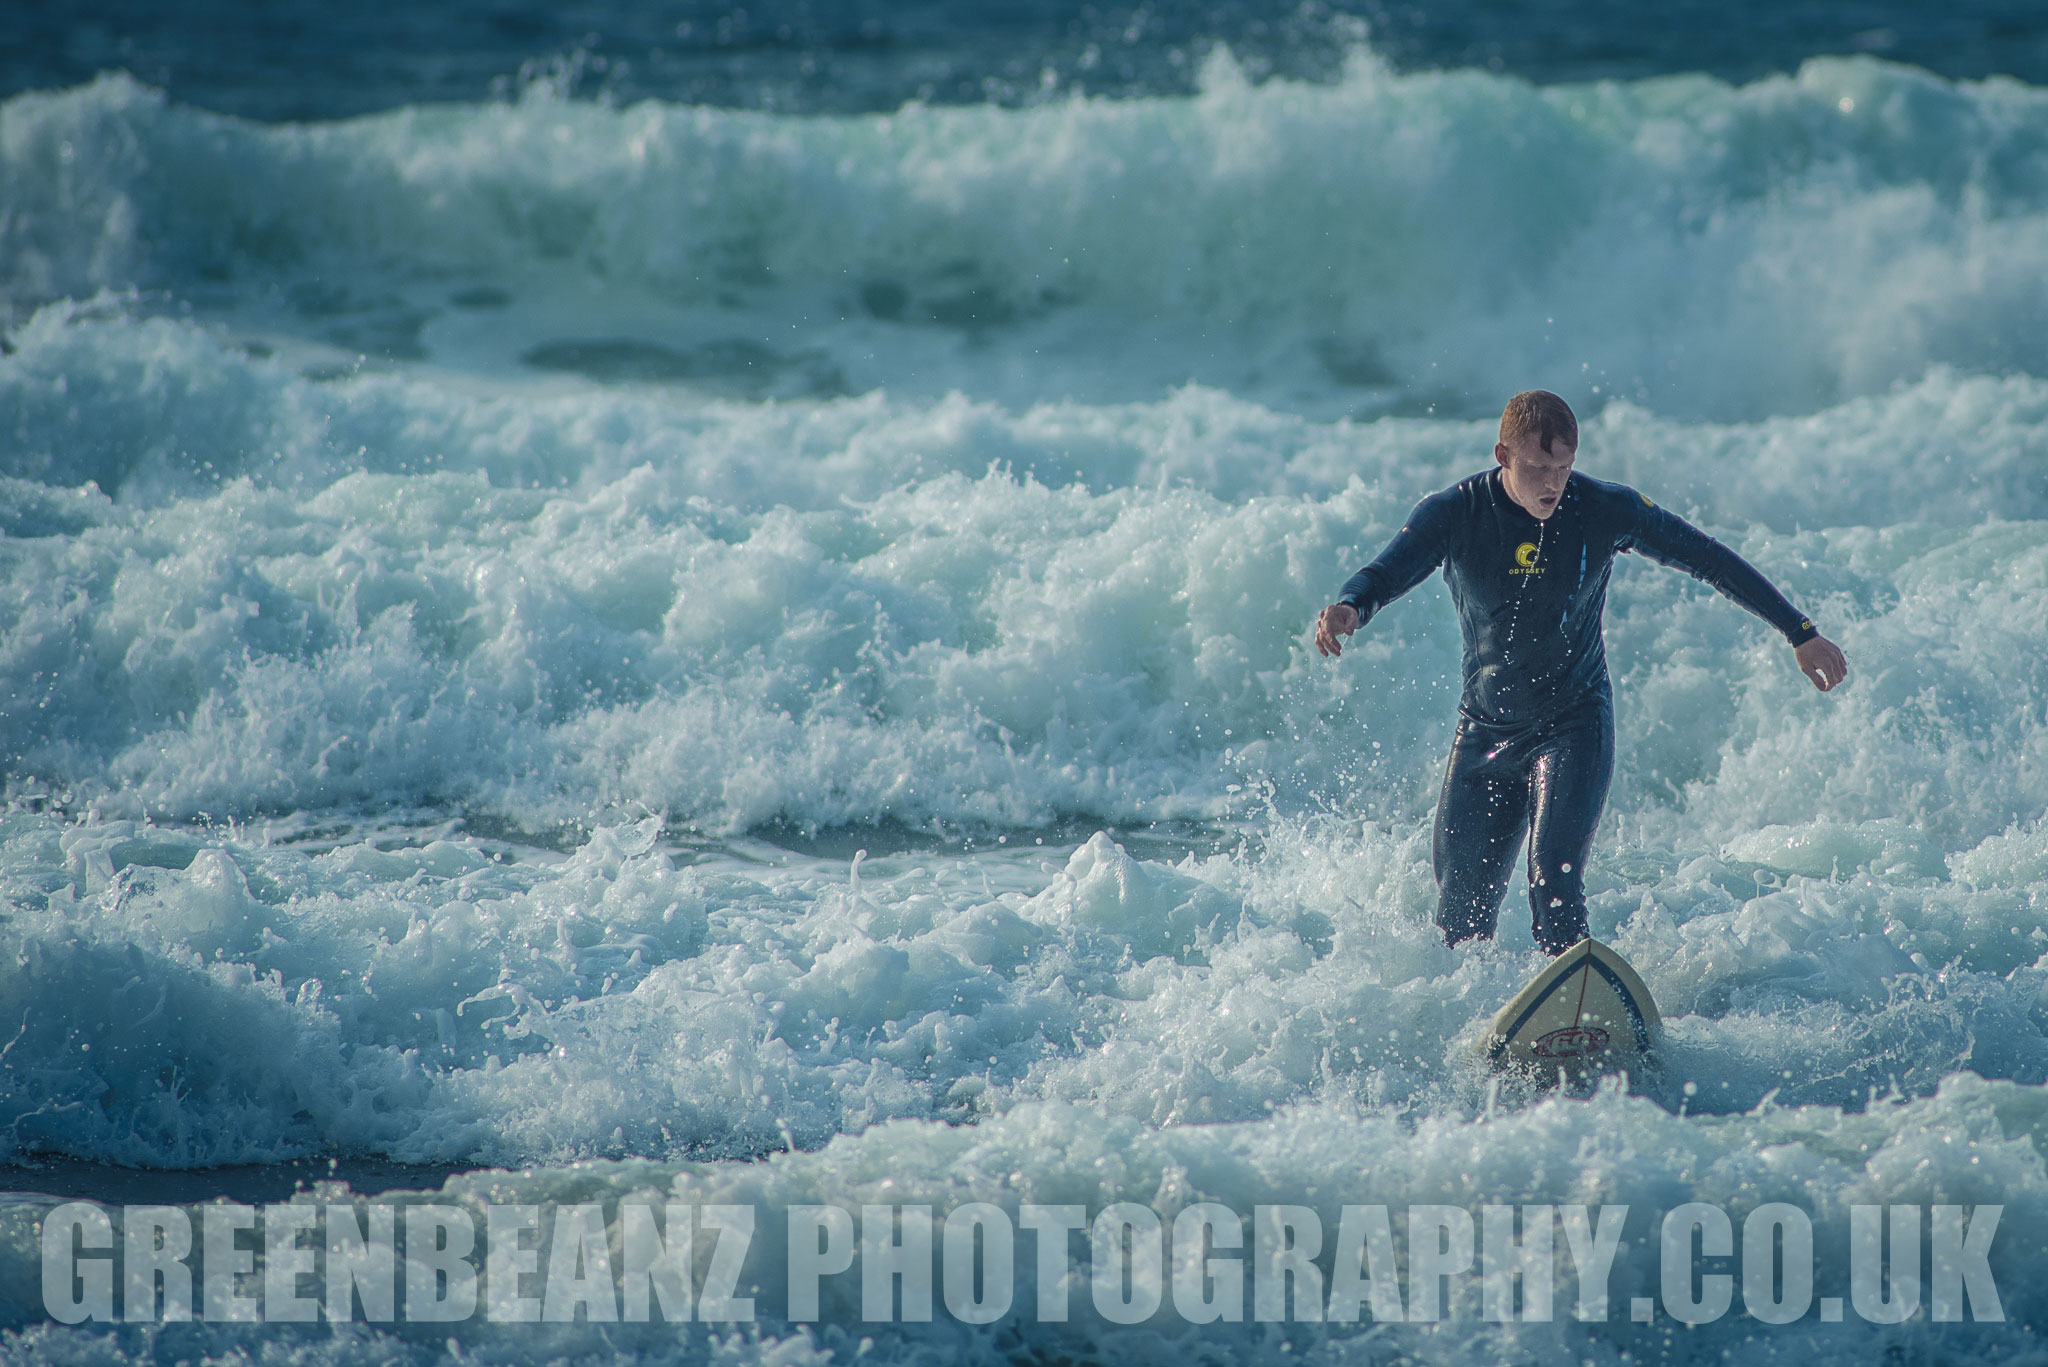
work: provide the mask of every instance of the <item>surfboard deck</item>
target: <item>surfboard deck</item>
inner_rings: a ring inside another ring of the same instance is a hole
[[[1496,1016],[1477,1044],[1481,1059],[1497,1069],[1554,1075],[1559,1068],[1572,1075],[1640,1070],[1650,1062],[1661,1034],[1661,1022],[1650,993],[1632,967],[1612,948],[1588,936],[1552,960]]]

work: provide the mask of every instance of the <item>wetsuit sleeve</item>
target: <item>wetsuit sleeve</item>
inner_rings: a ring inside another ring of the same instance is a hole
[[[1619,548],[1638,551],[1661,563],[1684,570],[1771,624],[1795,647],[1819,635],[1817,629],[1754,566],[1723,544],[1675,514],[1657,506],[1641,495],[1632,495],[1637,505],[1637,523]]]
[[[1419,502],[1397,534],[1372,562],[1347,579],[1335,601],[1356,608],[1362,627],[1379,610],[1417,585],[1440,565],[1448,552],[1455,515],[1450,490]]]

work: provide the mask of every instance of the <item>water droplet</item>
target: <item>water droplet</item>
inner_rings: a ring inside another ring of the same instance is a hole
[[[1571,863],[1567,862],[1561,864],[1561,872],[1568,873],[1572,872],[1573,867]]]

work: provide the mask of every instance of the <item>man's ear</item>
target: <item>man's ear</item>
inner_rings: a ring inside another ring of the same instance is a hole
[[[1504,443],[1497,442],[1494,449],[1495,460],[1503,469],[1509,465],[1510,457],[1509,451]]]

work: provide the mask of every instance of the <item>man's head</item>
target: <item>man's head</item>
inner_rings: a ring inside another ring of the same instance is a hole
[[[1502,470],[1503,487],[1514,502],[1540,521],[1554,513],[1572,468],[1578,442],[1578,425],[1570,408],[1560,397],[1547,391],[1533,390],[1516,394],[1503,409],[1495,455]]]

